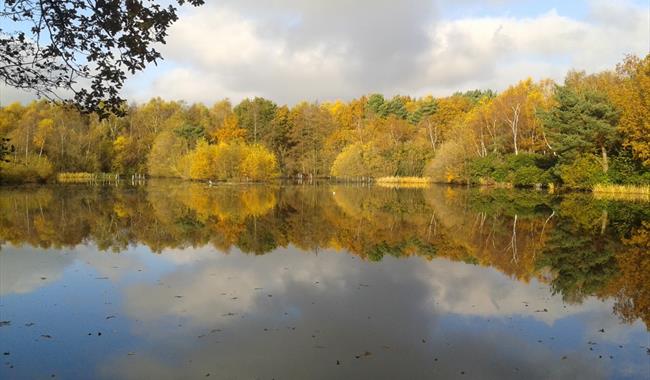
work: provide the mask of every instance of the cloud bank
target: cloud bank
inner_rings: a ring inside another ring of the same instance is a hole
[[[155,95],[208,103],[227,96],[235,101],[248,96],[264,96],[281,103],[293,104],[301,100],[347,99],[371,92],[381,92],[386,94],[445,95],[458,90],[489,88],[500,90],[528,76],[538,79],[549,77],[560,81],[570,68],[594,71],[611,68],[627,54],[647,55],[650,36],[648,12],[642,6],[624,2],[593,2],[587,5],[585,15],[572,17],[556,9],[525,16],[474,15],[454,18],[445,17],[435,2],[411,0],[403,2],[383,1],[316,1],[277,0],[261,3],[250,1],[225,1],[188,12],[173,28],[163,52],[171,66],[151,76],[139,94],[142,100]],[[133,84],[143,82],[134,77]]]
[[[502,0],[487,1],[407,0],[397,2],[388,0],[324,1],[273,0],[261,2],[249,0],[223,0],[200,7],[184,9],[180,19],[170,30],[167,44],[161,48],[165,62],[151,67],[129,79],[123,94],[132,100],[145,101],[153,96],[209,103],[227,97],[236,102],[245,97],[263,96],[281,103],[295,104],[301,100],[319,100],[348,99],[369,93],[445,96],[459,90],[490,88],[498,91],[531,75],[535,79],[550,78],[561,81],[568,70],[574,68],[591,72],[611,68],[627,54],[647,55],[650,47],[650,15],[645,1],[628,1],[550,2],[547,9],[535,2]],[[20,94],[3,88],[0,93],[3,102],[26,99]]]

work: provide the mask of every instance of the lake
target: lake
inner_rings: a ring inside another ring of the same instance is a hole
[[[540,191],[446,187],[402,189],[340,184],[218,185],[159,180],[137,183],[0,188],[0,378],[159,379],[192,378],[259,379],[423,379],[432,378],[495,379],[519,378],[532,379],[646,379],[650,377],[650,208],[647,203],[596,199],[590,194],[555,195]]]

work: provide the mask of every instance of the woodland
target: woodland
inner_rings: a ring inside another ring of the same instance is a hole
[[[234,104],[226,98],[211,105],[163,100],[165,93],[143,104],[122,104],[119,112],[104,114],[83,111],[66,103],[42,100],[27,104],[13,103],[0,107],[0,135],[3,139],[0,180],[5,183],[55,181],[58,173],[108,173],[116,177],[140,176],[240,182],[267,181],[278,178],[334,178],[347,181],[369,181],[383,177],[421,177],[433,182],[516,186],[558,186],[587,190],[599,184],[647,186],[650,181],[650,59],[650,54],[644,58],[629,56],[611,70],[591,74],[570,70],[563,83],[546,80],[525,79],[498,93],[491,90],[473,90],[442,97],[425,96],[417,98],[400,95],[388,98],[380,94],[371,94],[347,101],[303,102],[293,105],[279,105],[268,99],[257,97]]]

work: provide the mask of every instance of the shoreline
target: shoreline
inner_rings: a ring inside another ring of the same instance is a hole
[[[579,189],[564,187],[553,184],[540,184],[533,186],[515,186],[510,183],[491,183],[469,184],[435,181],[428,177],[391,177],[346,179],[333,177],[314,177],[310,179],[301,179],[294,177],[280,177],[264,181],[210,181],[163,177],[143,177],[133,180],[128,176],[119,176],[116,181],[114,174],[90,174],[82,177],[76,177],[72,180],[54,180],[43,182],[0,183],[0,188],[25,187],[34,187],[58,185],[97,185],[142,184],[148,181],[167,181],[197,183],[203,183],[207,186],[225,186],[261,185],[294,184],[298,185],[322,183],[339,184],[354,184],[373,185],[379,187],[397,189],[426,189],[433,185],[460,188],[525,190],[543,191],[553,194],[582,193],[592,193],[597,199],[610,200],[637,200],[650,201],[650,185],[630,185],[598,184],[589,189]]]

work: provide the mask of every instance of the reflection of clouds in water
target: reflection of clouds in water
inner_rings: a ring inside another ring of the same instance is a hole
[[[570,316],[579,316],[592,340],[603,340],[618,344],[628,342],[634,335],[642,336],[645,330],[643,322],[638,320],[631,326],[623,323],[612,313],[614,301],[610,299],[602,300],[595,297],[586,297],[580,304],[564,304],[561,294],[553,294],[549,286],[534,280],[529,283],[524,283],[511,279],[492,268],[478,267],[444,259],[434,260],[428,265],[419,267],[416,275],[420,280],[429,285],[431,292],[427,304],[431,310],[468,316],[491,317],[525,316],[545,323],[551,326],[556,322]]]
[[[553,295],[548,285],[542,284],[535,280],[528,283],[524,283],[511,279],[494,269],[469,265],[444,259],[434,260],[426,266],[420,266],[416,274],[420,280],[428,284],[431,290],[431,298],[427,301],[430,307],[446,312],[485,317],[499,317],[515,315],[527,316],[550,324],[569,315],[594,311],[612,310],[613,301],[602,302],[592,297],[585,299],[583,303],[573,305],[565,304],[559,294]]]
[[[75,247],[60,250],[52,249],[44,250],[30,246],[15,247],[10,245],[5,245],[0,252],[0,295],[15,294],[23,294],[32,292],[43,286],[53,283],[62,278],[64,270],[77,260],[96,270],[100,276],[105,276],[114,281],[119,279],[126,274],[125,269],[132,268],[141,263],[135,256],[101,252],[93,245],[79,245]]]
[[[596,312],[592,313],[584,313],[581,318],[585,326],[586,335],[584,339],[605,341],[616,344],[620,344],[629,343],[636,338],[640,344],[647,344],[650,348],[650,338],[646,338],[644,343],[643,336],[648,333],[645,325],[640,319],[631,324],[626,324],[610,313],[603,312],[599,313]],[[611,310],[611,302],[605,300],[603,303],[605,310]]]
[[[240,314],[251,310],[259,299],[272,298],[267,296],[285,293],[289,284],[301,283],[310,284],[317,282],[327,282],[330,286],[345,287],[346,279],[353,274],[350,267],[344,264],[345,256],[323,252],[328,260],[318,260],[316,256],[308,254],[289,254],[293,250],[280,248],[273,253],[262,256],[245,255],[233,250],[228,256],[208,247],[196,249],[169,250],[160,255],[163,259],[180,265],[177,270],[161,278],[159,284],[140,284],[125,288],[125,306],[127,313],[137,319],[150,320],[169,315],[189,317],[190,321],[198,324],[211,321],[217,316],[229,313]]]
[[[113,281],[117,281],[127,274],[128,270],[143,266],[142,260],[136,255],[110,253],[104,251],[100,251],[92,244],[87,246],[79,247],[80,249],[75,250],[76,255],[75,258],[96,270],[100,276],[108,277]],[[153,254],[149,252],[145,254]]]
[[[344,293],[347,289],[358,286],[359,267],[350,264],[350,257],[339,254],[326,252],[319,256],[292,253],[292,249],[279,249],[265,256],[250,256],[235,252],[226,256],[209,247],[191,250],[165,251],[161,257],[165,260],[181,265],[173,272],[160,279],[161,284],[141,284],[125,288],[126,309],[135,319],[154,320],[163,316],[182,316],[199,325],[224,314],[254,312],[256,303],[271,294],[278,296],[288,292],[291,285],[321,282],[320,291]],[[409,260],[393,260],[388,257],[385,261],[392,260],[391,269],[381,273],[396,282],[418,280],[426,293],[421,306],[432,313],[452,313],[467,316],[492,317],[525,316],[552,326],[557,321],[570,316],[578,316],[586,322],[586,331],[593,330],[595,337],[617,343],[628,341],[630,336],[643,331],[643,324],[638,322],[632,327],[621,323],[611,312],[614,303],[610,300],[602,301],[594,297],[587,297],[582,304],[564,304],[561,295],[553,295],[548,286],[535,280],[530,283],[524,283],[513,280],[493,269],[440,259],[427,263],[419,259]],[[383,264],[366,264],[378,268]],[[401,266],[407,273],[394,269]]]
[[[446,286],[458,288],[460,295],[473,286],[491,286],[494,276],[486,268],[472,267],[466,273],[464,264],[446,265],[446,261],[425,262],[419,259],[387,259],[380,263],[367,263],[346,255],[327,253],[317,256],[300,254],[289,249],[258,257],[239,254],[206,256],[198,252],[197,261],[163,278],[163,286],[136,285],[126,289],[126,311],[134,318],[164,322],[166,316],[184,316],[190,326],[177,329],[174,324],[145,323],[137,327],[149,338],[151,347],[133,356],[114,357],[101,367],[105,378],[139,378],[156,376],[160,378],[203,377],[207,372],[217,377],[262,378],[408,378],[454,377],[464,370],[469,378],[605,378],[608,370],[601,364],[595,365],[577,353],[568,360],[561,360],[558,352],[508,331],[487,328],[481,334],[447,326],[439,320],[436,308],[429,305],[433,293],[453,294],[450,289],[438,289]],[[436,266],[447,272],[460,271],[460,276],[441,277],[440,283],[433,287],[423,274]],[[506,280],[494,286],[536,288],[537,286],[516,283],[508,285]],[[468,282],[465,275],[489,278],[479,283]],[[246,316],[222,317],[226,312],[239,312]],[[521,291],[512,293],[505,298],[532,294]],[[514,301],[510,301],[513,315],[524,308],[515,309]],[[355,359],[367,350],[373,355]],[[216,327],[223,330],[213,334],[208,331]],[[461,310],[462,297],[454,309]],[[264,287],[260,294],[254,287]],[[173,295],[183,295],[182,299],[175,299]]]
[[[41,287],[54,282],[61,278],[62,274],[66,267],[74,261],[74,257],[69,254],[65,254],[61,251],[51,250],[45,255],[42,250],[28,246],[17,247],[9,245],[5,245],[0,252],[0,295],[17,294],[22,294],[29,293]]]
[[[563,305],[560,296],[552,296],[547,286],[536,282],[525,284],[509,278],[493,269],[440,259],[428,262],[419,258],[397,259],[388,256],[380,263],[363,262],[356,256],[327,251],[314,255],[290,247],[262,256],[245,255],[235,250],[225,255],[211,247],[164,251],[161,255],[143,254],[137,248],[118,255],[98,252],[93,246],[76,246],[72,253],[50,252],[27,248],[2,249],[2,294],[35,290],[41,284],[40,276],[56,279],[76,260],[116,283],[122,275],[139,267],[156,272],[156,267],[165,268],[158,284],[151,281],[119,281],[117,290],[123,292],[122,315],[131,319],[132,348],[124,348],[98,366],[105,378],[159,378],[202,377],[209,372],[215,377],[348,378],[399,378],[457,377],[462,369],[468,378],[600,378],[608,376],[606,364],[581,355],[582,348],[576,347],[589,339],[622,342],[643,338],[643,328],[620,325],[611,312],[611,303],[588,298],[582,305]],[[481,320],[469,320],[457,325],[448,323],[447,313],[487,318],[523,315],[551,326],[564,317],[575,317],[577,326],[585,329],[585,336],[561,349],[575,350],[566,361],[556,349]],[[626,363],[631,377],[644,372],[638,363]],[[354,359],[367,350],[373,355]],[[463,323],[472,323],[471,328],[464,330]],[[535,313],[546,307],[548,313]],[[595,333],[604,327],[607,333]]]
[[[562,360],[549,348],[524,342],[513,335],[499,334],[480,336],[460,334],[446,336],[453,348],[442,342],[433,342],[424,349],[418,349],[415,342],[412,347],[384,349],[377,347],[369,347],[373,354],[356,360],[355,355],[365,351],[351,352],[345,348],[348,340],[316,350],[304,340],[300,342],[256,339],[254,343],[247,341],[243,344],[237,343],[198,341],[188,350],[180,343],[171,350],[182,354],[169,360],[149,354],[113,357],[101,365],[99,371],[103,378],[141,379],[146,378],[167,379],[204,377],[208,373],[217,378],[257,378],[314,379],[351,378],[391,379],[402,378],[416,379],[441,378],[496,379],[518,378],[535,379],[608,379],[608,369],[604,363],[595,363],[588,357],[577,354],[569,360]],[[375,333],[376,340],[385,339],[385,330],[380,330]],[[360,334],[353,334],[349,337],[350,341]]]

